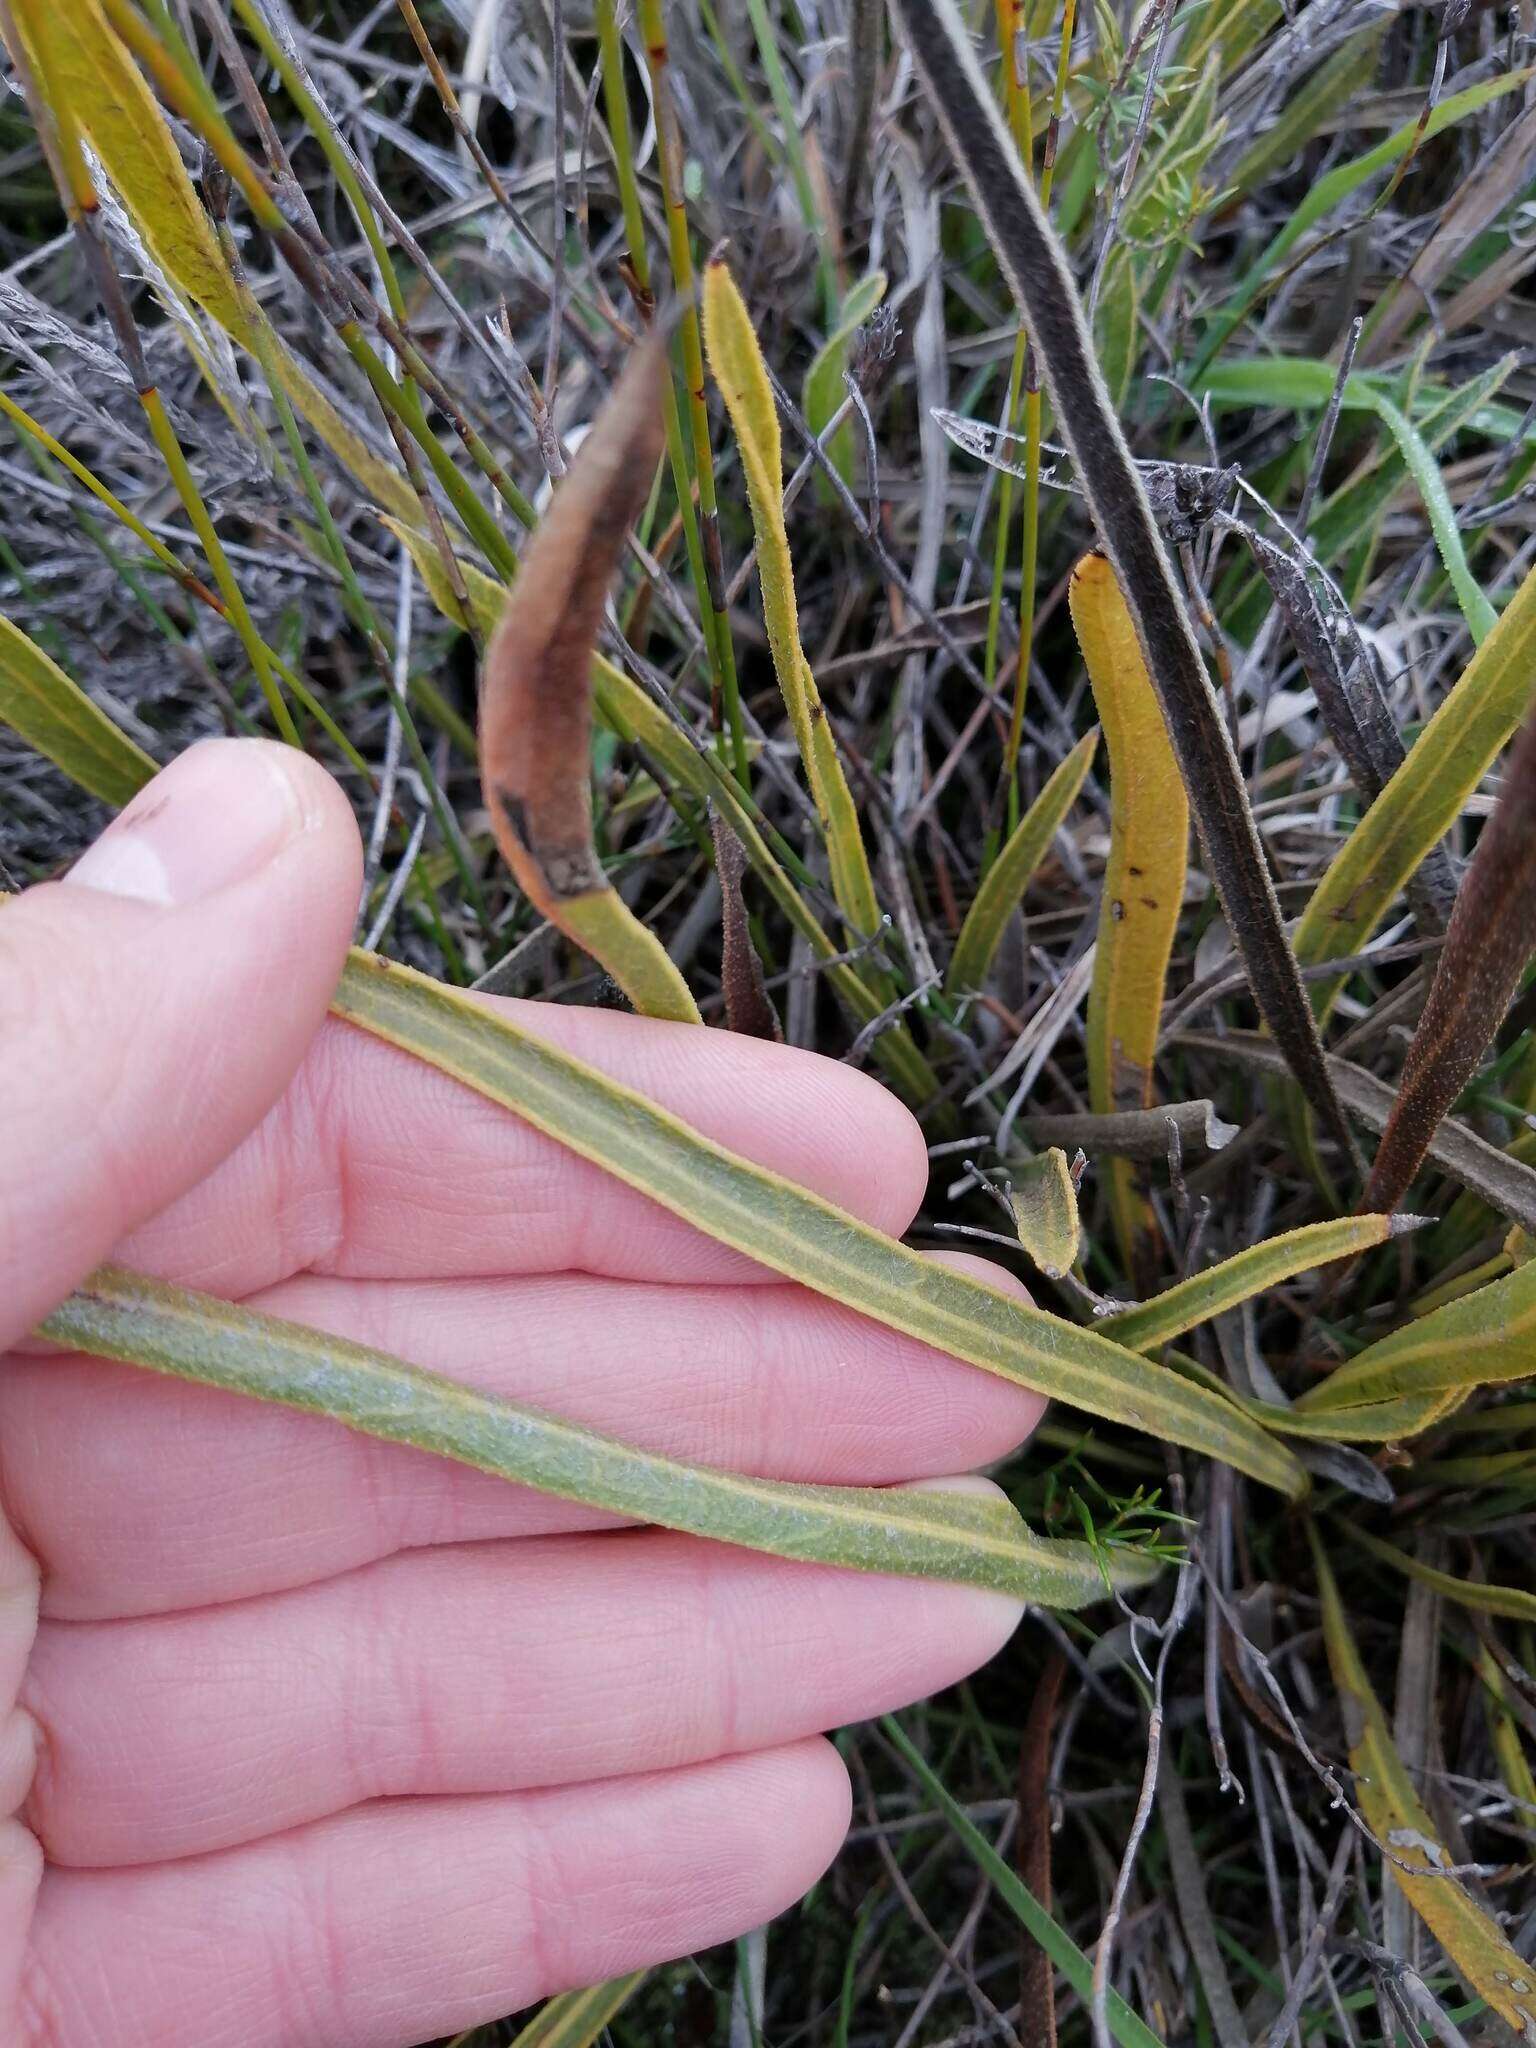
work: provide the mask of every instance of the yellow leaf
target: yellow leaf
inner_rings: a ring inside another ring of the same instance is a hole
[[[1073,570],[1069,598],[1073,625],[1086,662],[1110,760],[1111,836],[1087,1018],[1090,1106],[1098,1113],[1146,1108],[1153,1102],[1153,1071],[1167,965],[1182,904],[1188,853],[1188,808],[1184,785],[1128,607],[1108,560],[1090,553]],[[1135,1268],[1152,1218],[1129,1161],[1111,1160],[1106,1170],[1112,1211],[1126,1264]]]
[[[1012,1382],[1224,1460],[1295,1497],[1307,1491],[1307,1476],[1287,1449],[1228,1400],[1109,1341],[918,1254],[826,1201],[714,1143],[679,1119],[476,1001],[376,956],[353,953],[332,1003],[337,1014],[440,1068],[718,1240],[815,1291]]]
[[[1076,1191],[1065,1152],[1053,1146],[1014,1169],[1010,1200],[1020,1244],[1037,1268],[1048,1278],[1061,1278],[1077,1263],[1081,1232]]]
[[[705,341],[710,367],[723,395],[739,447],[753,517],[766,628],[775,671],[822,824],[836,899],[854,934],[867,937],[879,928],[879,912],[857,813],[815,683],[800,642],[791,557],[783,513],[782,454],[776,406],[757,338],[745,305],[725,263],[715,260],[706,267],[703,295]]]

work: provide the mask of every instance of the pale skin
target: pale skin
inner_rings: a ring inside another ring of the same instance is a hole
[[[926,1483],[1005,1456],[1038,1419],[1034,1398],[800,1291],[721,1248],[455,1084],[325,1015],[359,899],[360,845],[345,798],[312,762],[263,742],[200,746],[155,780],[69,876],[0,909],[0,1600],[0,1889],[0,2040],[31,2048],[406,2048],[577,1986],[731,1938],[791,1906],[830,1862],[849,1820],[848,1778],[824,1731],[926,1695],[993,1656],[1019,1617],[999,1596],[796,1565],[606,1519],[320,1421],[48,1349],[26,1334],[104,1257],[283,1313],[688,1460],[829,1483]],[[518,1004],[518,1017],[718,1138],[897,1233],[910,1223],[927,1175],[918,1126],[875,1082],[813,1055],[619,1014]]]

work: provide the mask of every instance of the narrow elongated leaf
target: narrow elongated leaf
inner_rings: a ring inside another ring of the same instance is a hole
[[[881,1730],[913,1772],[952,1830],[1004,1903],[1043,1950],[1086,2007],[1092,1996],[1093,1964],[988,1841],[892,1716],[881,1720]],[[1112,1988],[1105,2006],[1109,2029],[1122,2048],[1162,2048],[1158,2038]]]
[[[1337,1259],[1352,1256],[1383,1242],[1417,1219],[1373,1215],[1331,1220],[1282,1233],[1194,1275],[1141,1304],[1100,1321],[1097,1328],[1134,1351],[1151,1351],[1174,1337],[1301,1273]]]
[[[663,448],[661,381],[667,373],[664,344],[658,334],[635,351],[526,547],[518,577],[486,651],[480,702],[479,737],[483,788],[497,842],[520,885],[538,910],[601,962],[641,1013],[695,1023],[700,1015],[686,984],[659,941],[628,909],[602,871],[592,838],[590,720],[592,655],[608,594],[630,526],[644,506]]]
[[[749,1478],[670,1460],[475,1390],[382,1353],[291,1322],[109,1267],[101,1269],[40,1327],[50,1339],[86,1352],[325,1416],[370,1436],[428,1451],[557,1496],[668,1528],[777,1555],[867,1571],[972,1584],[1041,1604],[1075,1606],[1101,1598],[1113,1582],[1143,1583],[1159,1569],[1155,1561],[1109,1550],[1105,1567],[1089,1544],[1037,1539],[1001,1498],[914,1489],[837,1488]]]
[[[1071,1270],[1078,1258],[1081,1232],[1076,1192],[1067,1156],[1054,1146],[1015,1167],[1010,1201],[1020,1244],[1038,1270],[1050,1278],[1060,1278]]]
[[[1348,1626],[1344,1607],[1319,1532],[1308,1524],[1322,1601],[1324,1640],[1343,1707],[1359,1806],[1377,1841],[1391,1860],[1391,1877],[1434,1936],[1467,1985],[1526,2041],[1536,2041],[1536,1967],[1524,1962],[1493,1921],[1448,1871],[1452,1863],[1394,1745],[1385,1713],[1377,1699]]]
[[[1409,752],[1404,763],[1347,838],[1311,896],[1294,938],[1298,957],[1308,965],[1359,951],[1407,880],[1448,831],[1496,757],[1523,720],[1536,694],[1536,570],[1531,571]],[[1320,1016],[1330,1008],[1343,978],[1313,984],[1312,1001]]]
[[[1528,718],[1507,762],[1499,803],[1483,830],[1455,904],[1426,1005],[1408,1051],[1393,1110],[1374,1163],[1365,1199],[1367,1206],[1394,1209],[1416,1177],[1442,1120],[1471,1078],[1510,1005],[1536,946],[1536,718]]]
[[[1507,1218],[1527,1230],[1536,1231],[1536,1169],[1493,1145],[1456,1119],[1445,1118],[1429,1146],[1429,1155],[1436,1165]],[[1379,1133],[1385,1130],[1397,1098],[1391,1086],[1355,1063],[1332,1055],[1327,1062],[1340,1100],[1364,1127]],[[1258,1034],[1237,1031],[1220,1034],[1176,1032],[1174,1042],[1202,1049],[1216,1057],[1233,1059],[1279,1078],[1288,1071],[1276,1046]]]
[[[510,2048],[592,2048],[607,2026],[650,1974],[644,1970],[582,1990],[570,1992],[549,2000],[531,2022],[517,2034]]]
[[[1060,762],[987,871],[961,929],[946,975],[946,988],[951,995],[982,988],[1008,921],[1082,786],[1097,749],[1098,733],[1091,732]]]
[[[1373,1344],[1300,1398],[1298,1409],[1315,1412],[1392,1399],[1402,1395],[1469,1389],[1480,1385],[1511,1382],[1536,1375],[1536,1261],[1406,1324]]]
[[[834,894],[853,933],[867,937],[879,927],[879,911],[856,809],[813,676],[800,642],[791,556],[784,520],[781,443],[776,405],[750,316],[726,265],[717,260],[707,265],[703,289],[704,333],[710,368],[723,395],[740,450],[758,549],[758,570],[771,657],[824,832]]]
[[[1099,531],[1122,586],[1177,755],[1207,861],[1262,1014],[1324,1127],[1352,1158],[1354,1141],[1332,1088],[1237,763],[1143,485],[1098,371],[1069,262],[1041,206],[980,70],[965,21],[953,0],[896,0],[896,8],[955,155],[1021,311]]]
[[[1087,1019],[1089,1106],[1101,1114],[1150,1108],[1166,971],[1183,902],[1189,839],[1188,807],[1178,765],[1124,594],[1107,559],[1092,553],[1080,560],[1072,574],[1069,601],[1073,625],[1085,659],[1109,754],[1111,826]],[[1133,1272],[1144,1260],[1153,1217],[1130,1162],[1116,1158],[1107,1169],[1110,1203],[1126,1264]]]
[[[1468,1580],[1427,1565],[1383,1539],[1346,1522],[1346,1532],[1355,1543],[1406,1576],[1428,1586],[1467,1609],[1536,1624],[1536,1594],[1519,1588]]]
[[[9,726],[80,786],[113,806],[122,806],[156,771],[156,763],[107,716],[40,646],[4,615],[0,613],[0,721]]]
[[[1420,493],[1443,562],[1475,643],[1482,643],[1499,616],[1473,576],[1466,559],[1453,506],[1436,460],[1406,416],[1386,396],[1377,394],[1373,409],[1392,435]]]
[[[667,1112],[486,1007],[406,968],[354,951],[332,1002],[336,1013],[439,1067],[702,1230],[815,1291],[1018,1384],[1225,1460],[1287,1493],[1305,1492],[1305,1479],[1289,1453],[1231,1404],[1108,1341],[925,1258],[815,1195],[720,1147]]]

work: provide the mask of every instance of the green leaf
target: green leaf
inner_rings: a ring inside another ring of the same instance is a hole
[[[845,399],[844,375],[854,335],[876,310],[885,295],[888,279],[883,271],[873,271],[853,285],[844,299],[836,328],[813,359],[804,381],[801,406],[810,430],[818,439]],[[851,421],[844,421],[827,444],[827,454],[846,483],[852,484],[854,435]],[[835,504],[835,496],[826,478],[818,470],[814,485],[823,504]]]
[[[1346,1522],[1345,1533],[1363,1549],[1404,1575],[1430,1587],[1469,1610],[1536,1624],[1536,1594],[1518,1588],[1463,1579],[1425,1564],[1385,1540]]]
[[[1536,690],[1536,570],[1531,571],[1409,752],[1404,763],[1344,843],[1310,898],[1293,940],[1298,959],[1308,964],[1359,952],[1408,878],[1446,833],[1528,710]],[[1329,1010],[1343,979],[1313,983],[1311,1001],[1320,1015]]]
[[[1226,306],[1211,324],[1190,377],[1197,382],[1259,295],[1267,278],[1273,275],[1308,229],[1331,213],[1358,188],[1380,172],[1389,170],[1412,150],[1506,94],[1521,89],[1534,74],[1529,68],[1498,74],[1443,99],[1431,109],[1422,127],[1418,118],[1403,124],[1380,144],[1315,181],[1285,225],[1232,288]]]
[[[1382,1243],[1409,1219],[1372,1215],[1325,1221],[1277,1235],[1189,1278],[1145,1302],[1098,1322],[1097,1329],[1133,1350],[1148,1352],[1186,1331],[1301,1273],[1336,1259],[1352,1256]]]
[[[921,1783],[927,1795],[942,1812],[950,1828],[1030,1936],[1041,1947],[1087,2008],[1092,1998],[1093,1967],[1089,1959],[981,1833],[892,1716],[886,1716],[878,1726]],[[1109,1991],[1106,2010],[1110,2030],[1121,2048],[1162,2048],[1158,2038],[1113,1989]]]
[[[1159,1570],[1158,1561],[1084,1543],[1037,1539],[1004,1499],[938,1490],[827,1487],[766,1480],[678,1463],[474,1389],[362,1345],[244,1307],[105,1266],[40,1326],[51,1341],[227,1391],[326,1416],[366,1435],[421,1449],[552,1495],[652,1524],[777,1555],[866,1571],[970,1584],[1029,1602],[1074,1607],[1103,1597],[1111,1583],[1142,1584]]]
[[[1089,732],[1059,764],[986,873],[960,931],[946,976],[946,991],[953,996],[982,988],[1008,921],[1081,788],[1098,746],[1098,732]]]
[[[1288,1451],[1229,1403],[1106,1340],[924,1257],[820,1198],[719,1146],[672,1115],[488,1008],[402,966],[353,952],[332,1005],[338,1014],[442,1069],[710,1235],[813,1290],[1012,1382],[1226,1461],[1289,1494],[1305,1493],[1306,1477]]]
[[[156,773],[157,764],[121,730],[37,644],[9,619],[0,613],[0,719],[85,790],[119,808]]]
[[[1536,1374],[1536,1262],[1532,1262],[1407,1324],[1374,1343],[1299,1398],[1299,1411],[1322,1412],[1415,1394],[1445,1392],[1519,1380]]]

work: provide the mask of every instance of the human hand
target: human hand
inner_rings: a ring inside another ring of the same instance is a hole
[[[208,742],[162,773],[70,875],[0,910],[0,1353],[0,1576],[0,2010],[0,2038],[38,2048],[397,2048],[740,1933],[793,1903],[833,1857],[848,1819],[844,1766],[818,1732],[925,1695],[984,1662],[1010,1634],[1019,1610],[991,1593],[807,1567],[611,1520],[322,1421],[27,1343],[26,1332],[104,1257],[335,1331],[671,1455],[777,1477],[845,1483],[916,1482],[1003,1456],[1034,1424],[1034,1398],[774,1278],[432,1070],[326,1016],[359,895],[358,835],[341,792],[300,754],[261,742]],[[709,1134],[898,1233],[920,1201],[927,1163],[914,1121],[870,1080],[816,1057],[692,1027],[523,1003],[518,1019],[679,1112]]]

